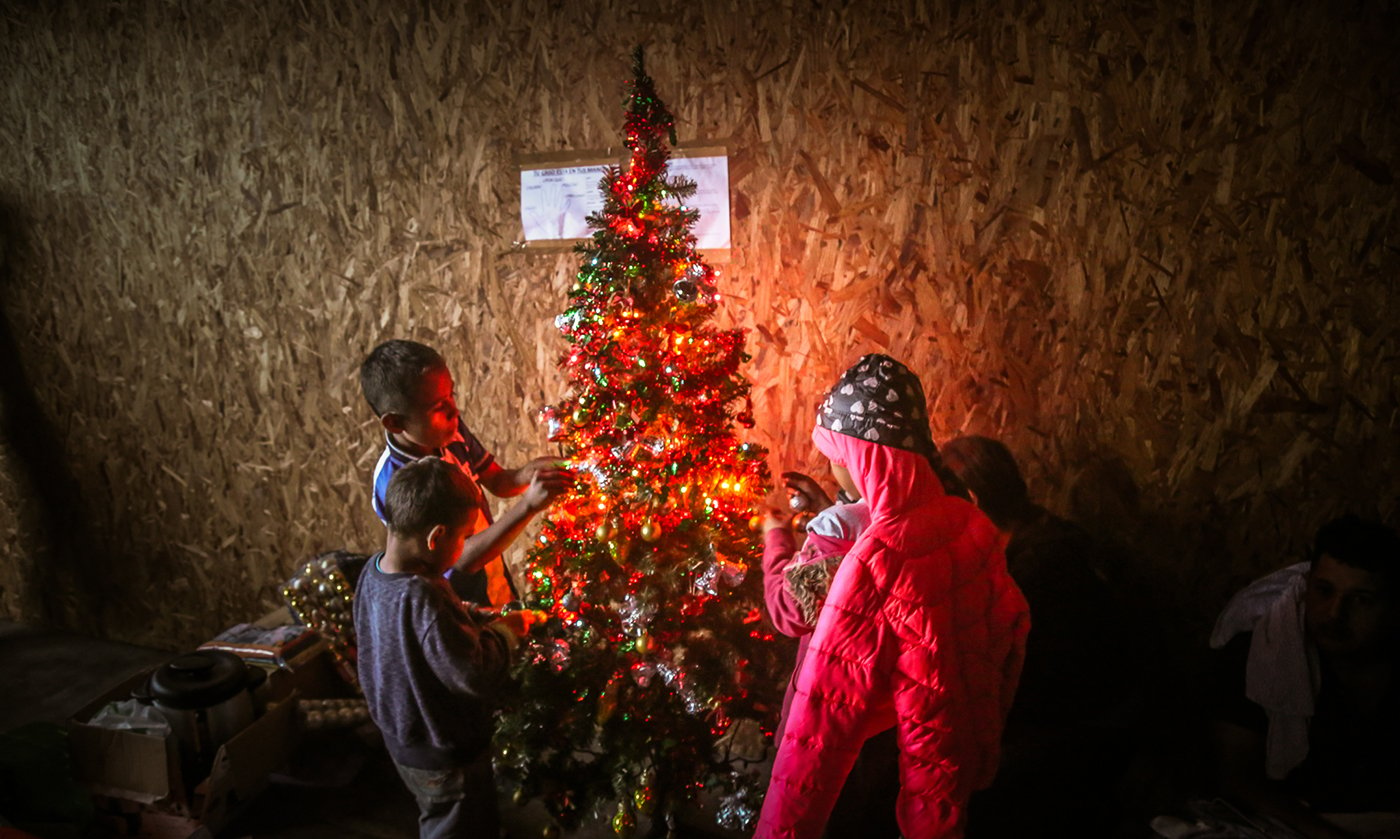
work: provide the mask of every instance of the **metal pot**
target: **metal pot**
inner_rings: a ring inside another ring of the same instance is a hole
[[[236,654],[215,650],[202,650],[177,657],[152,673],[148,686],[148,692],[155,705],[169,721],[180,743],[185,759],[198,774],[207,771],[218,748],[253,721],[254,707],[251,692],[257,675]]]

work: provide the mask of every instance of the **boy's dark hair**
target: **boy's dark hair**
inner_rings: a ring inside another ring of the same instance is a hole
[[[1005,445],[996,440],[981,436],[962,436],[944,443],[941,450],[944,461],[976,497],[977,504],[999,529],[1006,530],[1034,514],[1036,507],[1029,497],[1026,484],[1013,457]]]
[[[1327,522],[1317,531],[1310,557],[1313,562],[1326,555],[1344,564],[1377,575],[1388,592],[1397,594],[1397,574],[1400,570],[1400,534],[1378,522],[1365,520],[1353,514],[1348,514]]]
[[[404,414],[411,410],[414,393],[425,372],[432,369],[446,368],[446,363],[440,354],[430,347],[414,341],[395,339],[380,344],[371,351],[360,367],[360,382],[365,398],[376,415],[381,417],[389,413]]]
[[[477,497],[470,480],[461,470],[436,457],[425,457],[397,469],[389,483],[384,503],[386,523],[394,534],[408,537],[426,535],[434,526],[443,525],[450,528],[461,524],[478,505]]]

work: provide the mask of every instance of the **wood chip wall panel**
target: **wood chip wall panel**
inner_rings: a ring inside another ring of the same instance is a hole
[[[1395,518],[1397,494],[1396,184],[1396,11],[1384,7],[1304,8],[1274,0],[1237,4],[989,3],[593,2],[266,4],[120,2],[4,5],[0,68],[0,197],[6,217],[2,302],[32,398],[58,446],[51,468],[67,477],[82,526],[56,535],[18,450],[37,438],[11,428],[0,468],[0,616],[87,626],[113,637],[183,648],[272,606],[278,585],[308,554],[334,547],[375,550],[383,533],[369,510],[367,483],[380,443],[354,377],[360,357],[379,340],[400,335],[437,344],[454,366],[465,415],[501,460],[513,465],[547,448],[534,411],[561,393],[553,315],[563,308],[575,257],[519,249],[517,155],[617,146],[627,53],[641,42],[683,140],[723,141],[730,151],[733,249],[721,270],[725,322],[749,328],[758,441],[772,448],[773,469],[823,470],[808,441],[813,404],[859,353],[885,351],[907,360],[926,382],[937,438],[970,431],[1003,437],[1022,461],[1037,495],[1130,546],[1121,571],[1187,632],[1197,632],[1235,584],[1295,557],[1317,523],[1345,509]],[[8,415],[27,395],[3,393]]]

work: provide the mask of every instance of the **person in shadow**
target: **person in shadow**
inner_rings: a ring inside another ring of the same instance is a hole
[[[1312,839],[1335,839],[1352,836],[1400,836],[1400,599],[1400,535],[1384,525],[1349,515],[1330,521],[1318,530],[1308,560],[1269,574],[1237,593],[1218,617],[1210,643],[1218,651],[1210,682],[1209,723],[1218,793],[1250,812],[1273,819]],[[1388,825],[1380,830],[1363,827],[1335,814],[1368,814]]]
[[[1003,443],[983,436],[963,436],[941,446],[945,464],[965,484],[975,502],[1002,533],[1008,570],[1030,604],[1031,624],[1023,671],[1004,734],[1002,763],[993,786],[973,797],[969,821],[969,837],[1031,836],[1064,830],[1078,836],[1109,836],[1116,830],[1120,813],[1114,786],[1131,753],[1132,700],[1142,653],[1131,641],[1137,635],[1126,606],[1097,571],[1100,546],[1090,533],[1033,502],[1016,461]]]

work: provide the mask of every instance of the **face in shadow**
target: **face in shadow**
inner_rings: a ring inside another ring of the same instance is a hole
[[[1305,599],[1305,623],[1309,636],[1321,652],[1334,655],[1349,656],[1381,654],[1386,645],[1394,640],[1395,611],[1392,593],[1387,591],[1378,575],[1344,563],[1325,553],[1315,561],[1308,575]]]

